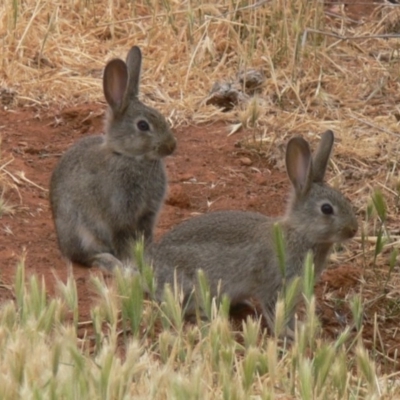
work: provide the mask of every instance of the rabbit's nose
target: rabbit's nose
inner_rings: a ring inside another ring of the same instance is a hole
[[[167,156],[173,153],[176,147],[176,141],[174,137],[171,137],[170,140],[167,141],[161,144],[158,150],[159,154],[162,156]]]
[[[354,227],[350,229],[350,233],[351,237],[354,237],[357,231],[357,229],[358,228]]]
[[[177,139],[173,138],[172,139],[168,147],[169,147],[170,152],[171,154],[174,150],[175,152],[176,146],[176,140]]]
[[[356,223],[351,226],[346,227],[344,231],[345,237],[346,235],[349,239],[350,238],[354,237],[358,229],[358,227],[357,223]]]

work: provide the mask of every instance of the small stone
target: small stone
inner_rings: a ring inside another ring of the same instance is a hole
[[[252,161],[250,158],[246,157],[241,157],[239,161],[240,161],[241,165],[247,166],[251,166],[253,162]]]
[[[232,109],[235,105],[246,102],[248,100],[248,96],[242,92],[239,86],[228,82],[218,83],[220,82],[215,82],[205,103],[207,105],[211,104],[215,106],[223,109],[223,111],[228,111]]]
[[[258,173],[254,175],[254,179],[253,177],[255,183],[261,186],[265,186],[267,183],[267,179],[263,174],[259,173]]]
[[[244,84],[246,89],[246,90],[250,92],[250,93],[254,93],[255,90],[261,87],[265,80],[265,76],[262,71],[259,71],[254,69],[250,69],[246,71],[241,71],[238,76],[238,80],[240,84],[241,88]]]

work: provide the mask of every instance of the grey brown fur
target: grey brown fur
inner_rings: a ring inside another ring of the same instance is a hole
[[[166,173],[162,158],[172,153],[176,146],[176,142],[164,117],[156,110],[145,105],[138,100],[141,63],[141,53],[139,48],[135,46],[128,52],[126,64],[122,59],[114,59],[107,63],[103,79],[103,91],[109,107],[106,120],[105,134],[86,137],[76,143],[65,153],[52,174],[50,186],[50,201],[59,244],[62,254],[70,260],[87,266],[96,265],[110,270],[131,260],[131,243],[143,235],[146,243],[152,242],[153,230],[159,210],[163,202],[167,185]]]
[[[305,256],[309,250],[313,250],[316,275],[319,276],[324,269],[327,257],[333,244],[353,237],[357,230],[357,221],[350,204],[341,193],[325,184],[323,180],[333,144],[334,136],[330,130],[322,134],[322,139],[313,159],[307,142],[299,137],[292,138],[287,145],[286,158],[287,173],[294,188],[285,215],[279,218],[270,218],[259,213],[239,211],[212,212],[183,222],[165,235],[158,244],[153,244],[149,255],[154,267],[158,288],[158,296],[161,300],[164,284],[174,284],[174,274],[176,269],[177,282],[182,288],[185,299],[188,299],[197,280],[197,270],[202,269],[208,279],[213,295],[217,294],[218,287],[230,297],[232,304],[243,302],[250,297],[257,299],[261,305],[265,317],[270,327],[273,328],[275,307],[278,292],[282,284],[282,277],[278,263],[273,236],[273,225],[278,222],[285,237],[286,251],[286,279],[288,280],[302,273]],[[192,302],[186,306],[189,314],[194,311]],[[329,206],[332,206],[333,214],[329,214]],[[325,207],[325,215],[321,208],[324,203]]]

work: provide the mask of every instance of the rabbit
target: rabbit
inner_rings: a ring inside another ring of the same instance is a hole
[[[202,269],[208,281],[212,295],[225,294],[229,297],[232,306],[246,303],[249,298],[257,299],[268,327],[273,331],[276,301],[283,279],[276,252],[273,231],[274,224],[279,223],[284,237],[286,253],[286,282],[302,274],[305,257],[309,249],[313,252],[316,277],[324,270],[327,258],[333,245],[354,237],[358,228],[357,220],[350,204],[341,193],[323,182],[334,140],[334,133],[329,130],[323,134],[318,148],[313,159],[307,141],[300,137],[294,137],[288,142],[286,150],[286,169],[293,188],[286,212],[282,217],[271,218],[255,212],[237,211],[216,211],[186,220],[164,235],[158,243],[153,243],[148,249],[148,260],[152,265],[157,283],[156,298],[161,301],[165,284],[179,284],[182,291],[187,316],[195,312],[192,296],[192,291],[197,282],[197,270]],[[286,328],[294,328],[294,313],[291,313]]]
[[[60,250],[65,257],[71,261],[88,266],[97,266],[110,271],[117,267],[121,267],[131,259],[131,242],[144,238],[145,245],[152,242],[155,223],[166,193],[167,179],[163,158],[173,153],[176,147],[176,141],[165,118],[156,110],[142,103],[138,98],[142,57],[139,47],[133,46],[128,53],[126,63],[120,59],[114,59],[108,62],[104,70],[103,83],[104,96],[108,104],[104,135],[94,135],[83,138],[75,144],[62,156],[51,177],[49,197]]]

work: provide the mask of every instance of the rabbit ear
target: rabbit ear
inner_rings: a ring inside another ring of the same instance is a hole
[[[121,108],[125,94],[127,86],[128,78],[128,72],[126,64],[120,59],[114,59],[107,63],[104,71],[103,82],[103,89],[106,100],[108,104],[109,104],[113,111],[117,111]]]
[[[330,130],[328,130],[321,135],[321,139],[318,147],[314,154],[313,161],[313,182],[321,182],[323,181],[328,164],[330,155],[333,147],[334,139],[334,133]]]
[[[126,62],[128,70],[129,80],[126,95],[127,102],[133,98],[138,96],[139,92],[139,84],[141,68],[142,58],[141,52],[139,47],[133,46],[128,53]]]
[[[308,142],[300,137],[294,137],[288,143],[286,153],[286,166],[288,175],[296,192],[296,197],[301,197],[308,193],[312,182],[312,160],[311,153]]]

